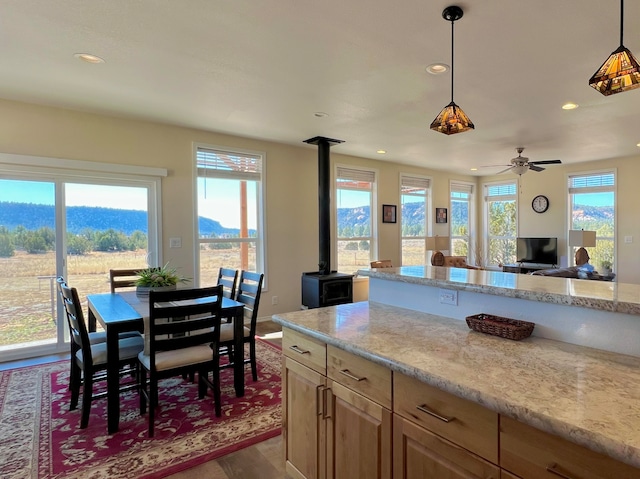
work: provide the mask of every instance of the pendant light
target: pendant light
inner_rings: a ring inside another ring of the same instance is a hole
[[[445,20],[451,22],[451,102],[446,106],[443,109],[430,125],[430,129],[449,135],[466,131],[475,128],[469,118],[459,106],[454,101],[454,22],[463,17],[463,10],[457,6],[449,6],[443,10],[442,15]]]
[[[637,60],[634,56],[623,44],[624,0],[621,0],[620,16],[620,45],[618,49],[614,51],[589,80],[589,85],[601,93],[606,96],[634,89],[640,87],[640,67]]]

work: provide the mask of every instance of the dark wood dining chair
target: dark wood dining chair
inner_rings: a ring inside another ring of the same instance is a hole
[[[117,289],[126,288],[130,288],[135,287],[135,283],[137,279],[138,272],[143,268],[133,268],[129,269],[110,269],[109,272],[110,289],[111,293],[115,293]]]
[[[106,391],[94,395],[93,386],[96,381],[106,380],[107,356],[107,349],[106,342],[92,343],[90,342],[85,320],[76,288],[71,288],[62,281],[59,286],[66,316],[68,321],[72,341],[76,346],[76,350],[72,360],[75,364],[71,374],[71,392],[70,411],[77,408],[81,387],[83,395],[80,428],[85,429],[88,424],[92,400],[106,397]],[[119,340],[119,365],[122,375],[131,373],[131,369],[125,369],[144,347],[144,339],[139,335],[135,337],[130,337]],[[137,389],[138,384],[136,379],[118,386],[120,390]]]
[[[215,412],[216,416],[221,416],[219,365],[220,314],[224,288],[220,285],[211,287],[170,291],[151,291],[149,297],[149,318],[145,320],[145,350],[138,355],[140,366],[140,412],[144,415],[149,408],[149,420],[148,433],[151,438],[154,434],[155,410],[158,405],[158,380],[165,378],[198,373],[198,395],[200,399],[204,398],[208,387],[213,390]],[[212,380],[207,376],[212,371]]]
[[[238,270],[227,268],[220,267],[219,271],[217,284],[223,286],[223,294],[226,298],[235,299],[236,295],[236,288],[238,276]]]
[[[70,391],[72,386],[72,380],[76,375],[81,374],[81,371],[77,371],[78,367],[76,360],[76,353],[80,350],[80,346],[73,340],[73,336],[71,334],[72,328],[65,311],[65,315],[70,334],[70,364],[69,387]],[[102,331],[88,332],[88,339],[90,344],[106,343],[106,332]],[[57,284],[58,294],[62,305],[64,305],[64,298],[62,292],[62,285],[68,285],[62,276],[57,278]],[[124,332],[119,334],[120,339],[131,337],[142,337],[140,333],[132,331],[133,332]],[[133,362],[134,368],[137,360]]]
[[[242,270],[238,286],[238,292],[236,300],[244,304],[245,318],[249,317],[250,321],[248,328],[245,324],[243,331],[243,343],[249,343],[249,358],[244,359],[245,364],[249,363],[251,366],[253,380],[257,382],[257,370],[255,346],[256,325],[257,321],[259,305],[264,277],[265,274],[246,271]],[[233,367],[232,359],[233,355],[234,333],[233,324],[223,324],[221,327],[220,337],[221,351],[229,356],[229,364],[224,365],[223,368]]]

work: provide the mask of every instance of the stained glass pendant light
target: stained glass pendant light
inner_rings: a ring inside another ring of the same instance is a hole
[[[446,106],[443,109],[430,125],[430,129],[449,135],[466,131],[476,128],[469,118],[464,112],[454,101],[454,22],[463,17],[463,10],[457,6],[449,6],[443,10],[442,16],[446,20],[451,22],[451,102]]]
[[[640,67],[637,60],[634,56],[623,44],[624,0],[621,0],[620,39],[620,47],[614,51],[591,78],[589,81],[589,85],[601,93],[606,96],[634,89],[640,87]]]

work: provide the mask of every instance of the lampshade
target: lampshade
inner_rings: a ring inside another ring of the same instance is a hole
[[[431,237],[426,237],[426,249],[434,251],[447,250],[449,249],[449,244],[450,240],[448,236],[435,236]]]
[[[430,129],[449,135],[466,131],[470,129],[474,129],[474,125],[460,107],[453,101],[445,107],[443,109],[430,125]]]
[[[596,247],[596,231],[574,230],[569,230],[569,246],[586,247]]]
[[[449,135],[467,131],[475,127],[463,110],[454,102],[454,22],[463,17],[463,10],[458,6],[449,6],[443,10],[442,15],[444,19],[451,22],[451,102],[446,106],[442,110],[430,125],[430,129]]]
[[[640,87],[640,66],[637,60],[634,56],[623,44],[624,1],[621,0],[620,41],[620,46],[607,59],[594,74],[589,81],[589,85],[601,93],[606,96],[634,89]]]

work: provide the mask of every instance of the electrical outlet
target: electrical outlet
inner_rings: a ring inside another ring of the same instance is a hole
[[[453,290],[439,289],[439,302],[442,304],[447,304],[457,306],[458,294],[457,290]]]
[[[169,238],[169,247],[172,248],[181,248],[181,237],[171,237],[173,238]]]
[[[277,305],[278,303],[278,296],[272,296],[272,305]]]
[[[633,239],[633,237],[631,236],[624,236],[624,243],[628,244],[632,243]]]

